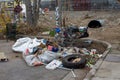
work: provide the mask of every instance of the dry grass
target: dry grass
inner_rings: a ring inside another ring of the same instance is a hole
[[[48,30],[49,29],[39,26],[41,25],[34,27],[30,27],[27,25],[22,23],[21,25],[20,23],[17,29],[18,34],[30,35],[34,35],[34,36],[41,32]]]

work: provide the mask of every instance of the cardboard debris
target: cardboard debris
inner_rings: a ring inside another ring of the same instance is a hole
[[[46,64],[46,69],[50,69],[53,70],[60,66],[62,63],[62,62],[58,60],[55,60],[51,61],[47,66]]]

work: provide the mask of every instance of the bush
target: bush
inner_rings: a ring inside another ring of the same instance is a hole
[[[42,27],[41,26],[31,27],[28,25],[22,23],[20,24],[19,24],[17,28],[17,32],[18,34],[31,35],[36,35],[41,32],[48,31],[50,29]]]

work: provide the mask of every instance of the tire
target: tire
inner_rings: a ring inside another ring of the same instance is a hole
[[[63,67],[74,69],[84,68],[86,64],[86,59],[79,54],[71,54],[73,55],[69,55],[65,57],[64,57],[62,61]],[[74,63],[70,60],[77,59],[75,58],[80,58],[81,60],[77,62],[74,62]]]

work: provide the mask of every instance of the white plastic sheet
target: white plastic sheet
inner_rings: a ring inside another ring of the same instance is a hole
[[[14,45],[12,46],[12,50],[18,52],[24,52],[27,48],[32,49],[34,47],[36,47],[40,45],[41,44],[43,39],[39,40],[36,38],[32,39],[28,37],[24,38],[22,38],[18,39]]]
[[[46,64],[46,69],[52,69],[53,70],[60,66],[62,63],[62,62],[58,60],[55,60],[51,61],[47,66]]]
[[[36,54],[32,54],[31,55],[30,50],[28,47],[22,54],[23,58],[27,64],[28,66],[32,66],[41,65],[42,63],[38,56],[34,55]]]
[[[50,51],[46,51],[40,55],[35,56],[34,54],[30,54],[29,49],[27,49],[22,53],[24,54],[22,54],[25,61],[29,66],[34,66],[34,64],[35,62],[39,64],[40,63],[48,63],[55,59],[56,59],[60,56],[58,54]]]
[[[45,51],[44,53],[38,56],[41,61],[45,63],[48,63],[55,59],[56,59],[60,56],[58,54],[51,51]]]

